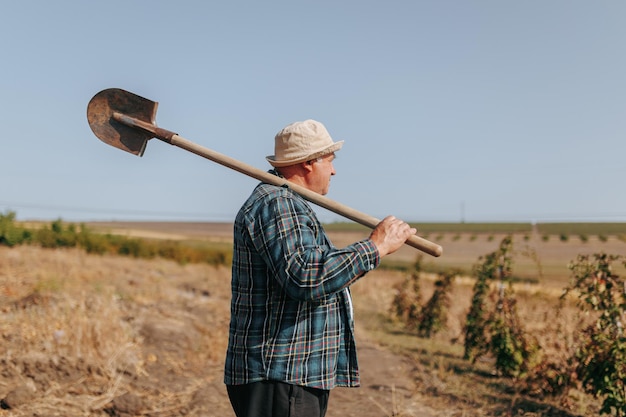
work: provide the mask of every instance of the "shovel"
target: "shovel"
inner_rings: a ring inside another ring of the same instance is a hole
[[[87,107],[87,116],[89,124],[94,134],[104,143],[142,157],[149,139],[156,138],[266,183],[289,188],[310,202],[372,229],[376,227],[380,220],[360,212],[277,176],[196,144],[171,131],[157,127],[155,120],[158,103],[121,89],[102,90],[92,98]],[[442,247],[418,236],[413,235],[404,243],[438,258],[442,253]]]

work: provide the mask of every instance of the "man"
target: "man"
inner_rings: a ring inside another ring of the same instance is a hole
[[[397,250],[416,230],[403,221],[390,216],[379,223],[368,238],[341,249],[333,246],[308,202],[288,188],[261,182],[242,206],[235,219],[230,333],[225,366],[225,382],[236,417],[325,416],[330,390],[336,386],[360,386],[354,335],[353,313],[349,287],[368,272],[378,266],[382,257]],[[313,119],[288,125],[275,136],[275,154],[266,158],[274,168],[273,173],[319,194],[327,195],[331,177],[336,174],[333,162],[344,141],[334,142],[324,126]]]

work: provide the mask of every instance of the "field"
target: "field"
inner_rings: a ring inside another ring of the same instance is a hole
[[[183,265],[162,259],[149,260],[109,255],[89,255],[78,249],[45,249],[29,246],[0,247],[0,416],[232,416],[221,378],[227,331],[229,300],[229,267],[197,264]],[[462,326],[470,301],[472,281],[470,276],[459,277],[454,283],[453,300],[446,330],[429,339],[419,338],[388,317],[396,286],[403,282],[408,274],[401,269],[415,262],[418,252],[407,246],[388,258],[386,267],[370,273],[353,287],[363,385],[360,389],[337,389],[332,392],[328,416],[573,416],[597,414],[597,401],[575,390],[560,398],[524,396],[511,380],[497,376],[488,357],[474,365],[462,360]],[[564,240],[559,232],[549,235],[531,229],[514,235],[515,263],[520,312],[529,331],[545,339],[556,322],[554,311],[555,302],[570,276],[566,265],[580,253],[626,253],[626,244],[618,234],[587,233],[584,240],[573,234]],[[505,232],[499,231],[428,231],[428,237],[445,247],[442,258],[423,257],[422,263],[430,272],[455,266],[469,273],[479,257],[496,249]],[[178,223],[101,223],[88,225],[98,231],[154,239],[172,239],[229,246],[231,225]],[[333,242],[339,247],[368,235],[366,230],[329,227]],[[423,277],[424,299],[431,293],[436,274],[428,273]],[[566,325],[576,322],[575,315],[560,317]]]
[[[469,274],[480,257],[496,249],[503,238],[510,233],[513,237],[515,253],[515,273],[521,279],[551,287],[561,288],[568,284],[569,272],[567,266],[578,254],[601,252],[616,254],[626,254],[626,223],[559,223],[532,225],[523,223],[465,224],[436,224],[416,225],[419,235],[444,247],[444,254],[438,258],[423,255],[423,264],[428,271],[437,272],[450,268],[457,268]],[[229,246],[232,241],[232,225],[227,223],[156,223],[152,222],[118,223],[99,222],[88,224],[91,228],[104,232],[147,238],[200,240]],[[344,246],[368,236],[369,232],[365,227],[351,223],[327,224],[330,237],[336,246]],[[421,253],[415,249],[405,246],[385,259],[385,265],[411,265]]]

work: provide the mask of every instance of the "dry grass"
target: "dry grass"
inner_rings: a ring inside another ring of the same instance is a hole
[[[232,415],[221,381],[229,312],[230,276],[229,268],[216,268],[206,265],[180,265],[170,261],[87,255],[79,250],[45,250],[33,247],[0,248],[0,398],[14,405],[12,409],[0,409],[0,416],[98,416],[121,415],[180,416]],[[419,339],[388,317],[395,285],[406,277],[400,272],[377,270],[353,286],[359,339],[372,339],[385,348],[410,359],[411,382],[397,382],[412,387],[409,395],[393,391],[395,416],[568,416],[593,414],[598,403],[573,390],[566,397],[553,400],[524,396],[513,381],[497,377],[488,358],[473,366],[462,359],[462,335],[473,283],[469,277],[456,279],[447,329],[431,339]],[[571,333],[580,319],[573,308],[557,318],[554,308],[568,277],[567,264],[579,252],[623,253],[626,243],[612,238],[608,242],[564,243],[553,240],[549,242],[518,240],[517,250],[530,243],[537,256],[521,265],[528,276],[544,271],[539,285],[518,284],[519,311],[527,328],[552,355],[568,348]],[[445,236],[441,242],[445,252],[441,259],[428,258],[424,261],[443,266],[460,266],[469,270],[479,257],[497,248],[498,239]],[[415,261],[416,251],[405,247],[393,259],[407,263]],[[344,233],[331,236],[337,245],[356,240],[360,234]],[[424,301],[431,293],[434,274],[423,278]],[[371,416],[383,415],[379,406],[371,408]],[[333,404],[337,416],[346,404]],[[171,228],[156,230],[172,238]],[[228,231],[221,230],[218,239],[224,240]],[[206,238],[203,233],[192,238]]]
[[[78,415],[91,416],[115,414],[114,400],[127,393],[141,393],[143,400],[133,411],[141,414],[179,415],[182,406],[207,379],[218,378],[225,348],[228,311],[228,270],[198,265],[183,266],[163,260],[144,261],[117,257],[89,256],[78,250],[47,250],[31,247],[22,247],[14,249],[0,248],[0,339],[0,370],[4,376],[0,383],[0,398],[9,398],[10,414],[0,410],[0,415],[22,416],[43,415]],[[207,370],[206,374],[190,377],[194,372]],[[171,414],[165,413],[164,404],[171,408]]]

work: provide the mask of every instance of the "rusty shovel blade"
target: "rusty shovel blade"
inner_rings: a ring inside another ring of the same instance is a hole
[[[87,118],[91,129],[96,136],[105,143],[138,156],[143,156],[148,140],[154,137],[150,132],[136,129],[120,122],[115,118],[114,114],[122,114],[151,125],[155,125],[156,114],[158,103],[121,89],[113,88],[98,92],[90,101],[87,108]]]

